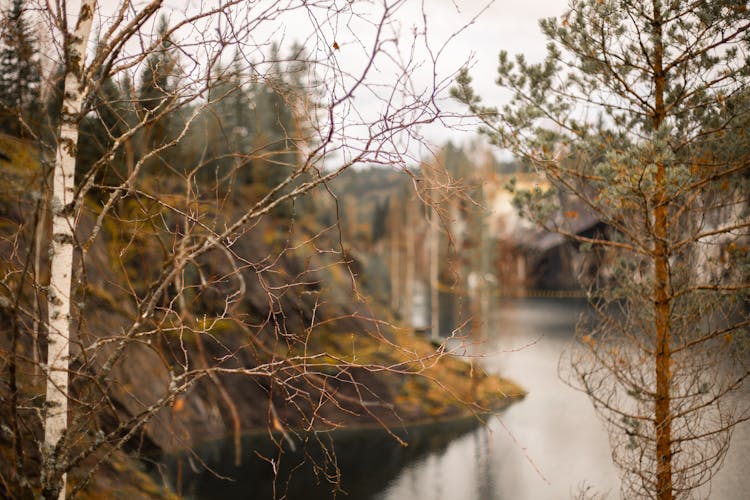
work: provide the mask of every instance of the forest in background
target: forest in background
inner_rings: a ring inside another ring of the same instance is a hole
[[[743,1],[639,6],[622,1],[575,1],[563,16],[540,24],[552,44],[546,60],[539,64],[501,54],[498,82],[514,96],[502,109],[484,105],[472,89],[468,69],[458,72],[453,94],[480,121],[492,144],[512,150],[521,163],[499,164],[491,157],[449,144],[415,160],[403,145],[420,139],[417,126],[444,118],[435,98],[453,84],[452,76],[419,93],[408,77],[419,64],[378,38],[357,44],[366,63],[359,74],[339,65],[340,38],[319,25],[305,44],[248,43],[246,36],[286,10],[272,4],[253,19],[240,1],[176,22],[159,15],[160,1],[122,11],[94,29],[90,23],[96,2],[84,0],[76,26],[67,26],[64,15],[43,17],[59,57],[37,58],[40,31],[27,22],[26,2],[14,0],[5,13],[0,65],[2,197],[1,291],[3,374],[2,485],[7,496],[72,494],[108,488],[123,473],[159,492],[127,454],[194,449],[207,434],[232,436],[236,461],[242,460],[242,431],[265,427],[277,446],[268,463],[289,459],[283,452],[319,438],[303,431],[330,429],[367,420],[385,425],[404,419],[438,418],[501,406],[522,391],[494,377],[471,378],[475,369],[452,358],[438,338],[476,330],[487,311],[488,288],[530,288],[529,278],[567,288],[580,276],[597,318],[580,325],[577,337],[586,355],[572,349],[565,364],[569,383],[589,395],[609,428],[615,458],[630,493],[664,499],[685,496],[708,482],[721,464],[734,426],[748,419],[747,407],[732,398],[746,378],[748,263],[747,7]],[[487,237],[495,225],[482,210],[501,203],[553,233],[529,232],[520,244],[512,239],[529,228],[518,223],[501,238]],[[401,61],[381,112],[370,114],[353,100],[356,92],[380,96],[376,57]],[[334,458],[324,454],[312,467],[335,491],[340,471]],[[387,27],[398,1],[384,4],[378,23],[352,9],[351,16],[375,28]],[[328,21],[341,15],[334,5],[322,0],[305,11]],[[486,182],[508,172],[512,202]],[[581,272],[551,278],[547,270],[564,264]],[[578,116],[581,105],[600,114]],[[430,331],[434,344],[414,332]]]
[[[325,432],[346,426],[375,424],[385,429],[406,422],[453,418],[501,408],[524,393],[518,386],[467,364],[397,320],[387,304],[377,300],[377,274],[360,268],[381,237],[378,219],[363,225],[367,238],[347,218],[363,214],[347,193],[368,170],[337,180],[350,166],[372,167],[372,177],[390,179],[395,173],[414,182],[424,173],[376,145],[353,152],[337,123],[319,123],[340,104],[326,104],[314,65],[321,64],[299,44],[282,47],[271,40],[251,49],[219,34],[221,44],[199,78],[176,31],[187,26],[146,10],[121,26],[124,39],[136,33],[149,47],[132,67],[112,38],[95,41],[92,70],[82,76],[74,70],[75,58],[50,66],[27,2],[14,0],[3,14],[4,37],[0,54],[0,219],[0,272],[2,276],[2,416],[0,485],[6,497],[96,496],[113,488],[165,497],[181,490],[180,478],[146,474],[138,457],[181,457],[185,467],[209,467],[195,451],[208,440],[231,439],[236,466],[252,451],[243,449],[243,434],[265,429],[273,445],[265,459],[295,473],[297,460],[312,463],[312,471],[331,492],[340,487],[340,470]],[[64,246],[71,248],[70,295],[55,280],[55,258]],[[57,190],[57,170],[66,156],[75,163],[63,196]],[[416,208],[422,203],[437,204],[410,192],[415,220],[424,218],[429,210]],[[388,144],[394,131],[409,129],[400,123],[368,139]],[[77,102],[70,75],[85,79],[85,95]],[[54,358],[59,342],[70,343],[70,354]],[[154,32],[137,32],[149,17],[155,19]],[[324,14],[332,8],[323,2],[318,6]],[[64,134],[76,130],[74,143]],[[385,50],[375,43],[374,55]]]

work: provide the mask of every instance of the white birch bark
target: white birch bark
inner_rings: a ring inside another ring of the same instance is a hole
[[[56,471],[65,465],[64,446],[58,450],[58,445],[67,428],[68,370],[69,366],[71,305],[71,283],[73,268],[75,168],[79,118],[84,97],[82,77],[88,39],[91,29],[96,0],[82,0],[77,23],[67,45],[61,123],[53,174],[52,211],[53,230],[51,245],[51,272],[48,293],[48,319],[49,325],[47,363],[48,370],[44,430],[44,472],[46,479],[45,490],[60,488],[58,499],[65,499],[66,473],[57,479]]]

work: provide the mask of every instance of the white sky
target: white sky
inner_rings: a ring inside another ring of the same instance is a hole
[[[475,89],[487,105],[502,105],[504,97],[503,92],[495,85],[497,57],[500,50],[506,50],[511,54],[522,53],[532,62],[544,57],[546,41],[538,28],[538,18],[558,16],[567,8],[568,0],[407,0],[395,15],[402,34],[399,46],[402,51],[408,48],[410,36],[414,28],[421,31],[424,27],[422,12],[425,16],[429,43],[432,49],[437,50],[450,38],[437,67],[439,78],[447,78],[469,60]],[[351,72],[356,73],[357,64],[362,62],[362,53],[356,39],[357,34],[339,28],[337,20],[322,27],[322,32],[336,37],[341,50],[336,53],[337,64],[352,65]],[[457,143],[465,143],[475,137],[476,124],[452,122],[450,128],[438,123],[424,128],[420,132],[431,142],[441,144],[450,139]],[[282,45],[287,46],[310,32],[310,20],[304,16],[296,16],[282,22],[281,31],[274,32],[273,37],[283,36]],[[165,0],[165,13],[182,17],[186,13],[200,9],[205,0]],[[428,82],[433,78],[431,68],[427,65],[411,74],[417,84]],[[445,92],[440,108],[463,112],[463,107],[451,99]],[[99,0],[100,13],[108,11],[122,0]],[[76,12],[77,0],[68,0],[69,12]],[[450,36],[480,14],[474,21],[455,37]],[[372,0],[373,13],[383,0]],[[368,3],[360,3],[357,10],[366,12]],[[387,84],[388,74],[386,70],[382,74],[382,83]],[[417,53],[416,58],[423,58],[425,53]],[[369,106],[366,102],[358,106]]]
[[[475,90],[487,105],[501,105],[503,100],[503,93],[495,84],[498,52],[505,49],[512,55],[523,53],[529,61],[540,61],[546,53],[546,40],[539,30],[538,19],[545,17],[555,17],[561,15],[568,5],[568,0],[494,0],[472,25],[452,40],[446,53],[444,69],[447,73],[472,56],[473,64],[470,72]],[[482,0],[427,0],[423,2],[412,0],[414,6],[424,3],[427,16],[428,29],[438,38],[454,31],[467,22],[489,4]],[[449,139],[461,143],[469,140],[475,135],[473,126],[464,131],[439,127],[433,127],[424,134],[439,144]]]
[[[446,48],[439,58],[437,78],[450,76],[468,61],[471,65],[470,73],[473,77],[475,89],[487,105],[502,105],[504,97],[502,90],[495,85],[498,52],[505,49],[512,55],[523,53],[530,62],[541,60],[546,53],[547,41],[541,33],[538,24],[539,18],[560,16],[568,6],[568,0],[408,0],[395,15],[402,32],[401,50],[406,50],[413,29],[424,30],[425,16],[429,43],[432,50],[437,51],[447,42]],[[447,124],[435,124],[424,127],[419,131],[431,142],[439,146],[450,139],[455,143],[464,144],[477,137],[477,124],[469,121],[452,121]],[[338,41],[342,48],[337,57],[345,64],[351,44],[357,43],[346,38],[347,34],[344,30],[337,35]],[[442,97],[441,109],[465,113],[463,106],[451,99],[447,92]],[[412,76],[417,84],[430,81],[432,73],[428,64]],[[414,156],[423,157],[427,154],[423,151]],[[451,36],[465,26],[455,37]],[[380,0],[373,0],[373,4],[378,4]]]
[[[546,41],[538,26],[538,20],[543,17],[559,16],[567,7],[569,0],[407,0],[395,16],[401,26],[403,46],[407,44],[413,28],[423,30],[422,12],[426,15],[428,38],[433,50],[439,49],[449,37],[483,11],[470,26],[449,41],[438,65],[439,76],[445,77],[453,73],[463,64],[471,59],[475,89],[487,104],[502,104],[503,93],[495,84],[497,60],[499,50],[507,50],[511,55],[523,52],[529,61],[540,60],[545,54]],[[438,123],[420,131],[431,142],[441,144],[449,139],[459,143],[467,142],[476,136],[476,125],[472,123],[452,129]],[[356,40],[347,40],[346,30],[340,30],[336,36],[342,48],[336,56],[344,62],[354,52],[353,58],[357,60]],[[297,32],[305,32],[305,27],[297,28],[295,19],[284,30],[285,42],[291,44]],[[445,95],[444,108],[464,112],[463,107]],[[432,75],[429,67],[424,67],[424,74],[412,74],[416,82],[429,81]],[[372,0],[373,7],[377,6],[382,0]],[[302,18],[301,22],[309,24],[309,19]],[[358,7],[360,11],[366,9],[366,5]],[[183,0],[176,3],[184,5]],[[172,3],[178,0],[168,0]]]

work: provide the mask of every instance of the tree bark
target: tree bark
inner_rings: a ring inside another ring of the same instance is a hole
[[[46,175],[43,175],[43,179],[40,187],[42,197],[38,211],[38,217],[35,230],[34,251],[34,268],[35,299],[33,302],[34,317],[32,329],[32,353],[34,364],[34,377],[38,377],[40,372],[39,333],[41,324],[41,318],[40,314],[42,309],[37,291],[43,286],[41,280],[41,273],[43,244],[48,243],[46,236],[47,225],[46,222],[48,214],[48,200],[49,192]]]
[[[661,161],[657,163],[655,194],[652,207],[654,224],[654,293],[656,349],[655,369],[656,373],[655,428],[657,476],[657,499],[662,500],[673,500],[671,411],[670,406],[671,375],[670,370],[671,361],[670,302],[669,251],[667,239],[668,229],[668,203],[666,189],[666,165]],[[659,1],[653,0],[654,52],[654,67],[655,100],[652,132],[656,135],[665,118],[665,108],[664,99],[666,80],[663,63],[664,49],[662,39],[662,22]]]
[[[391,205],[388,217],[390,222],[389,226],[390,260],[390,282],[391,288],[390,290],[391,308],[394,312],[398,312],[401,300],[401,286],[400,253],[401,229],[399,224],[401,215],[399,210],[401,207],[396,198]]]
[[[654,210],[654,231],[656,240],[654,257],[655,261],[654,301],[655,305],[656,357],[656,391],[655,416],[657,475],[657,499],[662,500],[671,500],[673,496],[672,471],[672,448],[670,394],[671,375],[670,371],[671,355],[670,309],[668,256],[666,240],[667,226],[667,208],[663,198],[664,174],[665,168],[663,164],[658,166],[657,184],[662,195],[657,194],[657,204]]]
[[[65,499],[66,477],[64,470],[66,463],[64,437],[67,427],[68,378],[71,324],[71,301],[74,241],[75,169],[79,122],[84,96],[82,77],[88,38],[91,30],[96,0],[83,0],[74,32],[68,38],[65,45],[65,77],[60,129],[53,174],[52,211],[51,273],[48,294],[48,336],[46,409],[44,419],[43,480],[43,497]]]
[[[432,205],[430,220],[430,281],[431,299],[430,303],[431,309],[431,338],[437,341],[440,337],[440,325],[439,284],[439,222],[437,208]],[[433,199],[432,204],[436,203]]]
[[[405,229],[404,234],[406,249],[404,279],[404,301],[402,314],[405,319],[405,323],[410,327],[414,327],[414,310],[413,306],[414,292],[415,266],[415,230],[414,225],[416,222],[412,216],[412,203],[407,199],[405,206]]]

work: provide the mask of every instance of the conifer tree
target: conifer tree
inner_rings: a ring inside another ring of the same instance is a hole
[[[126,116],[126,105],[122,98],[120,89],[115,81],[110,76],[96,82],[97,89],[88,103],[91,110],[83,119],[80,125],[76,173],[79,182],[93,174],[97,184],[112,185],[117,185],[124,180],[126,172],[122,153],[103,164],[99,161],[111,148],[115,137],[120,135],[127,129]],[[94,167],[98,171],[91,171]]]
[[[251,115],[252,104],[248,92],[248,86],[235,53],[235,59],[231,66],[225,68],[219,64],[212,70],[212,81],[208,94],[209,105],[202,115],[202,120],[193,132],[200,136],[197,142],[201,143],[205,142],[206,156],[213,159],[204,165],[200,165],[200,178],[210,182],[217,179],[242,185],[250,184],[253,180],[251,164],[248,159],[252,152],[252,138],[255,125]]]
[[[138,96],[142,114],[146,114],[150,124],[145,129],[144,147],[148,150],[161,146],[167,141],[173,126],[171,122],[173,118],[170,114],[163,114],[170,106],[175,97],[175,79],[178,69],[176,57],[171,50],[172,43],[169,37],[169,26],[166,16],[161,16],[157,32],[158,47],[149,56],[146,61],[146,67],[141,76],[141,81]]]
[[[265,160],[260,161],[253,167],[258,174],[258,179],[268,187],[274,187],[289,174],[291,168],[295,163],[296,154],[294,140],[295,123],[290,104],[293,95],[285,78],[283,69],[280,64],[281,58],[278,45],[273,44],[269,55],[270,63],[268,74],[264,76],[264,82],[254,85],[252,94],[255,114],[255,126],[254,145],[256,150],[264,150],[269,153],[265,155]]]
[[[0,46],[0,131],[17,136],[30,136],[37,129],[39,116],[37,102],[39,97],[40,71],[35,38],[26,18],[26,8],[24,0],[13,0],[9,8],[2,12]]]
[[[461,73],[454,94],[483,119],[490,138],[546,174],[555,190],[518,193],[516,200],[522,212],[546,227],[606,251],[608,263],[590,285],[594,317],[579,326],[580,345],[570,350],[564,374],[573,386],[587,393],[609,428],[613,459],[622,471],[624,496],[667,499],[692,497],[700,487],[707,484],[722,464],[733,428],[750,417],[749,409],[734,395],[750,372],[747,366],[749,237],[748,185],[750,104],[747,92],[750,83],[750,17],[745,0],[675,1],[574,0],[563,17],[541,20],[540,26],[550,42],[546,59],[535,65],[519,55],[513,61],[504,51],[500,53],[498,83],[512,92],[511,102],[500,109],[483,106],[471,87],[468,72]],[[586,211],[606,224],[609,232],[591,237],[576,235],[571,223]]]

